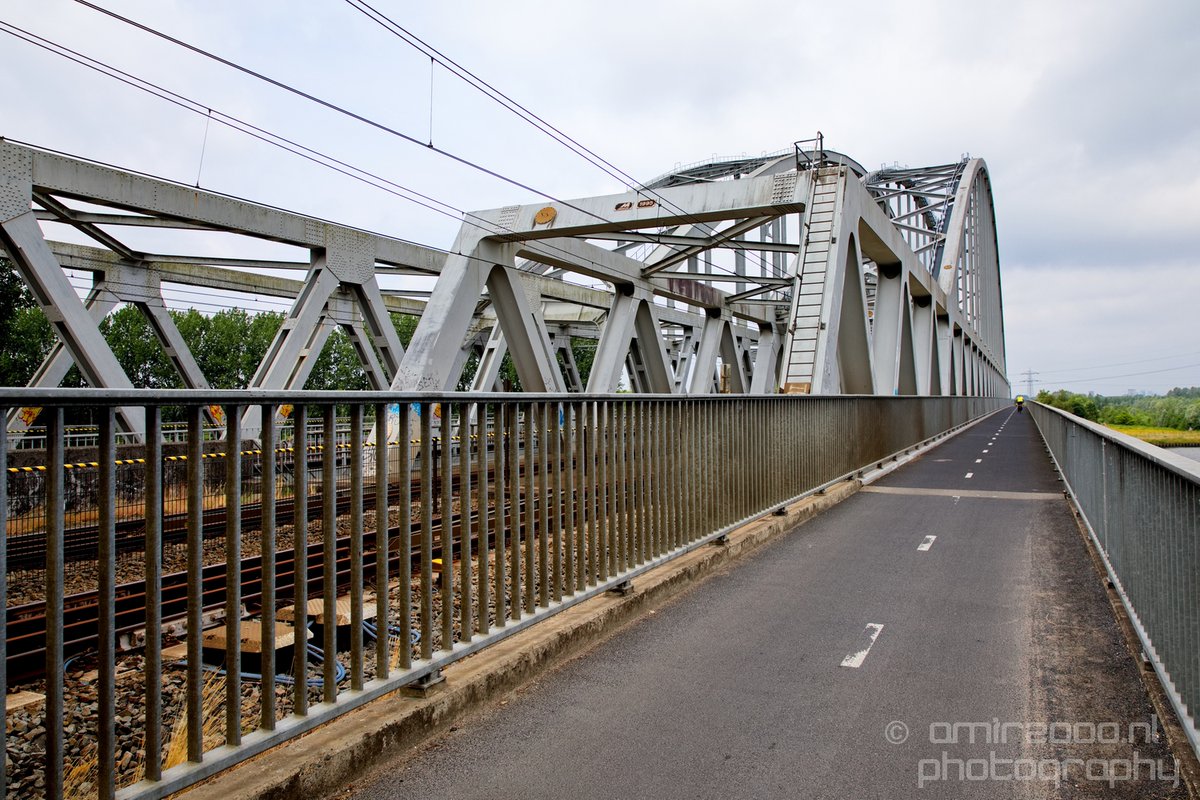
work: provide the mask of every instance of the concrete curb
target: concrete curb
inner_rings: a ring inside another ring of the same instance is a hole
[[[855,494],[862,483],[851,479],[789,506],[784,513],[761,518],[731,533],[723,544],[699,548],[638,577],[628,595],[606,594],[584,602],[443,670],[446,681],[426,697],[412,697],[398,690],[303,736],[250,760],[176,795],[191,800],[308,800],[342,790],[385,761],[445,731],[464,716],[602,642],[626,624],[688,590],[699,580]]]

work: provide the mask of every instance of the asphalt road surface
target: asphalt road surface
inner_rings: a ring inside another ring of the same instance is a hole
[[[1159,728],[1030,415],[1005,409],[771,545],[698,585],[695,589],[431,744],[377,770],[344,795],[364,799],[403,798],[907,798],[1186,797],[1164,743],[1152,741]]]

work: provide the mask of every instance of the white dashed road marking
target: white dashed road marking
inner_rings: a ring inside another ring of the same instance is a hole
[[[936,539],[936,535],[927,535],[917,549],[924,552],[929,550]]]
[[[883,624],[870,623],[866,625],[862,635],[861,648],[858,650],[847,655],[841,662],[841,667],[858,668],[863,664],[867,655],[883,628]]]

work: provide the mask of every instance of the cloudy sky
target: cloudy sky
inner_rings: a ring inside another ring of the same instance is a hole
[[[703,158],[781,150],[821,129],[828,145],[869,166],[947,164],[967,153],[988,160],[998,220],[1010,379],[1023,388],[1026,369],[1038,386],[1117,394],[1200,384],[1200,8],[1196,0],[1012,0],[1002,3],[844,1],[836,3],[585,0],[556,4],[529,1],[412,3],[375,0],[372,6],[625,171],[644,180]],[[205,2],[96,0],[98,4],[346,107],[407,135],[469,158],[555,197],[621,192],[621,184],[504,111],[341,0],[209,0]],[[298,158],[0,33],[0,135],[441,247],[451,245],[456,221]],[[71,0],[9,0],[0,6],[0,19],[355,165],[462,210],[537,200],[531,193],[464,168],[420,146],[331,113],[126,26]]]

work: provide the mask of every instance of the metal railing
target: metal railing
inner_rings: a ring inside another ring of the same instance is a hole
[[[794,142],[795,163],[797,171],[802,171],[821,167],[825,162],[824,136],[819,130],[814,138],[802,140]],[[812,146],[805,149],[806,144]]]
[[[46,446],[46,426],[34,426],[24,431],[8,433],[8,447],[10,451],[21,450],[44,450]],[[64,446],[68,449],[98,447],[98,430],[96,425],[81,425],[66,428],[64,435]],[[186,444],[188,433],[187,423],[165,422],[161,426],[160,433],[163,444]],[[145,431],[129,432],[116,433],[116,444],[124,446],[136,445],[145,440]],[[224,433],[224,426],[204,425],[203,437],[210,441],[219,440]],[[340,417],[336,429],[338,441],[343,442],[349,435],[349,420]],[[291,421],[279,426],[280,436],[285,440],[290,438]],[[245,429],[242,436],[257,439],[259,431],[255,429]],[[316,431],[309,431],[311,436]]]
[[[1051,407],[1031,402],[1030,409],[1138,635],[1144,651],[1166,691],[1194,750],[1200,755],[1200,733],[1197,728],[1200,705],[1200,463]]]
[[[43,749],[17,747],[5,784],[13,796],[26,796],[40,775],[48,798],[73,797],[84,783],[100,797],[159,799],[405,685],[435,681],[443,667],[797,500],[993,411],[1006,401],[990,398],[475,395],[397,395],[389,393],[127,392],[9,390],[0,406],[36,404],[47,408],[47,471],[41,490],[46,511],[46,568],[33,574],[47,602],[15,609],[7,594],[30,575],[0,568],[0,592],[7,609],[0,697],[13,687],[45,692],[44,702],[11,712],[13,730],[43,729]],[[63,409],[74,404],[98,408],[97,544],[92,568],[83,575],[65,559]],[[143,548],[133,561],[118,552],[114,406],[145,405],[149,443],[143,469]],[[225,409],[226,441],[240,441],[239,413],[249,402],[263,406],[262,452],[273,452],[278,438],[272,412],[283,403],[294,407],[295,453],[308,453],[303,470],[264,457],[248,472],[246,456],[232,451],[216,461],[203,457],[203,407],[218,403]],[[157,428],[165,407],[182,408],[191,430],[186,465],[186,535],[183,544],[164,544],[164,463]],[[333,439],[337,407],[350,410],[348,447],[309,451],[306,422],[320,422],[326,442]],[[40,643],[39,676],[15,674],[16,648]],[[206,483],[216,475],[223,502],[206,502]],[[41,638],[27,630],[39,607],[46,623]],[[377,427],[397,401],[406,412]]]

